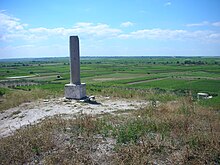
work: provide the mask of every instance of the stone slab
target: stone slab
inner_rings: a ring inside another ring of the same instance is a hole
[[[79,44],[79,40],[78,36],[70,36],[70,44],[69,42],[70,48],[70,84],[74,84],[79,85],[81,84],[80,79],[80,55]]]
[[[84,83],[79,84],[81,85],[71,84],[66,84],[65,87],[65,98],[70,99],[81,99],[85,97],[86,97],[86,84]]]

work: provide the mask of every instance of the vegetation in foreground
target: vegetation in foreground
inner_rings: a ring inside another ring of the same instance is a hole
[[[39,124],[31,126],[18,130],[14,135],[0,139],[0,156],[1,164],[23,164],[27,163],[56,164],[156,164],[220,164],[220,116],[219,111],[215,111],[199,105],[191,100],[191,98],[182,98],[174,101],[163,103],[158,106],[149,106],[143,109],[126,113],[116,113],[112,115],[105,115],[97,117],[87,116],[82,115],[72,119],[64,119],[58,116],[52,119],[48,119]]]
[[[60,117],[45,120],[40,124],[28,126],[17,131],[14,135],[0,139],[0,164],[23,164],[27,163],[36,164],[156,164],[220,164],[220,116],[219,112],[220,106],[219,70],[220,58],[150,58],[83,58],[81,61],[81,72],[82,82],[86,82],[88,95],[102,95],[114,97],[134,99],[144,99],[153,103],[151,106],[135,111],[131,111],[124,113],[116,113],[112,115],[105,115],[97,117],[87,116],[79,116],[74,119],[64,119]],[[4,88],[0,88],[0,111],[16,106],[24,102],[28,102],[40,98],[45,98],[63,95],[63,90],[64,84],[69,82],[69,70],[68,59],[58,58],[57,59],[29,60],[21,62],[17,61],[3,62],[0,63],[0,75],[1,83],[13,82],[35,82],[39,85]],[[214,96],[214,99],[196,101],[196,92],[206,92]],[[15,76],[26,76],[28,77],[12,78]],[[161,103],[155,106],[156,100]]]

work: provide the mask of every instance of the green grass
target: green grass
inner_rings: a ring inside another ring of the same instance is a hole
[[[173,79],[169,78],[167,79],[161,80],[149,82],[136,84],[128,85],[133,87],[150,88],[159,88],[172,90],[173,89],[180,89],[191,90],[197,92],[197,91],[210,92],[216,92],[216,93],[220,92],[220,90],[218,87],[220,83],[220,80],[190,80],[188,81],[180,79]]]
[[[0,88],[0,97],[1,97],[10,91],[8,90],[10,89],[5,88]]]

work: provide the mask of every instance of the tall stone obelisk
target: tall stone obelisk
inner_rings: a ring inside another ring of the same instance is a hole
[[[79,44],[79,40],[78,36],[70,36],[70,40],[69,44],[70,48],[70,84],[66,84],[65,87],[65,97],[68,99],[80,99],[86,97],[86,85],[85,83],[81,83],[80,78],[80,57]]]

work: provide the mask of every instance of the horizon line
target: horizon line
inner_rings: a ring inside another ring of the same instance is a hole
[[[216,58],[220,57],[220,55],[207,56],[205,55],[175,55],[177,56],[169,55],[95,55],[97,56],[91,55],[83,55],[79,57],[86,58],[88,57],[93,58],[103,58],[107,57],[107,58],[111,57],[115,58],[114,57],[118,58],[123,57],[134,57],[132,58],[137,57],[137,58],[141,57],[169,57],[176,58],[180,57],[178,58],[185,57],[199,57],[212,58]],[[0,60],[8,60],[25,59],[38,59],[55,58],[69,58],[69,56],[53,56],[49,57],[43,56],[41,57],[20,57],[4,58],[0,58]]]

